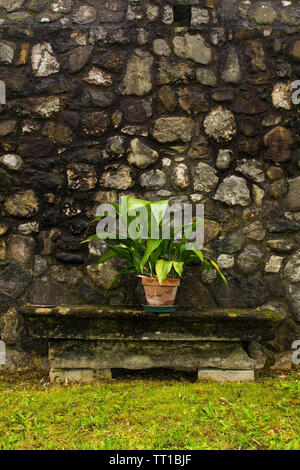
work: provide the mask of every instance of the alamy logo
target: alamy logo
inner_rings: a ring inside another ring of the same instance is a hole
[[[292,87],[295,91],[292,94],[292,103],[296,105],[300,104],[300,80],[297,80],[292,83]]]
[[[6,86],[4,81],[2,80],[0,80],[0,105],[3,104],[3,105],[6,104]]]
[[[6,347],[4,342],[0,340],[0,365],[2,365],[6,364]]]
[[[297,340],[293,342],[291,348],[295,350],[292,355],[292,363],[296,365],[299,365],[300,363],[300,340]]]

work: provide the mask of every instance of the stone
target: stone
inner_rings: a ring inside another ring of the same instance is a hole
[[[283,259],[283,257],[272,255],[269,259],[265,266],[265,271],[271,273],[278,273],[280,270],[282,265]]]
[[[83,384],[88,384],[101,381],[102,380],[109,380],[113,377],[110,369],[102,369],[98,370],[90,369],[74,369],[70,369],[50,369],[49,373],[50,383],[53,384],[72,384],[76,383]]]
[[[77,47],[69,51],[62,56],[62,62],[65,69],[72,74],[76,73],[83,69],[90,57],[93,50],[93,46],[80,46],[82,47]]]
[[[227,83],[235,84],[239,84],[241,80],[241,72],[237,50],[233,47],[232,46],[229,50],[229,51],[223,71],[221,75],[222,80]]]
[[[88,276],[96,287],[105,290],[107,289],[114,278],[118,275],[118,271],[111,260],[98,265],[88,265],[86,269]]]
[[[284,271],[285,277],[288,281],[292,283],[296,283],[300,282],[300,250],[299,250],[294,254],[292,255],[285,267]]]
[[[21,224],[18,227],[18,232],[24,235],[28,235],[34,232],[38,232],[39,230],[39,223],[37,222],[31,221],[33,222],[29,222]]]
[[[209,368],[211,369],[198,369],[198,381],[209,380],[222,383],[231,382],[245,382],[254,381],[254,370],[229,370],[215,369]]]
[[[15,235],[9,240],[8,247],[8,253],[11,259],[16,262],[24,264],[30,263],[32,259],[35,247],[35,243],[33,238]]]
[[[27,302],[32,304],[39,305],[75,305],[81,302],[66,288],[60,284],[47,281],[38,280],[33,282],[27,294]]]
[[[74,253],[56,253],[55,256],[55,258],[59,261],[63,263],[82,264],[85,262],[84,257],[82,254]]]
[[[293,284],[289,286],[288,294],[287,298],[290,310],[295,316],[297,321],[300,321],[300,285],[299,283],[297,284]]]
[[[3,137],[10,134],[15,131],[17,123],[17,121],[15,120],[3,120],[5,121],[0,121],[0,137]]]
[[[228,177],[223,180],[219,186],[214,199],[223,202],[228,205],[231,206],[239,205],[243,207],[248,206],[251,202],[250,192],[247,186],[245,179],[234,175]]]
[[[233,112],[240,113],[246,114],[253,115],[260,113],[266,112],[268,108],[266,102],[261,99],[255,94],[248,92],[243,93],[239,93],[236,98],[232,107]]]
[[[154,53],[160,56],[168,56],[171,54],[171,50],[167,42],[163,39],[155,39],[153,42],[153,49]]]
[[[140,185],[144,188],[150,190],[158,190],[164,187],[166,183],[166,177],[164,172],[160,170],[150,170],[150,171],[143,173],[140,178]]]
[[[112,83],[112,79],[110,75],[106,72],[98,68],[94,67],[93,66],[83,78],[83,80],[90,84],[94,84],[95,85],[109,87]]]
[[[260,221],[255,221],[244,227],[243,231],[243,235],[245,235],[247,239],[248,238],[260,241],[264,239],[266,235],[266,232],[263,226]]]
[[[128,62],[124,78],[120,86],[120,90],[123,95],[133,95],[142,96],[148,93],[152,90],[152,85],[151,72],[153,61],[153,56],[146,51],[136,49],[131,57]]]
[[[154,122],[153,137],[157,140],[162,143],[178,141],[189,142],[192,138],[195,126],[194,122],[191,118],[183,117],[163,117],[158,119]]]
[[[121,109],[124,113],[125,119],[129,122],[135,123],[136,122],[140,123],[146,121],[152,114],[152,99],[148,100],[138,100],[130,98],[125,100],[121,103]]]
[[[209,160],[212,158],[213,154],[212,150],[209,146],[208,139],[204,136],[200,136],[193,140],[191,145],[189,149],[188,150],[187,154],[189,158],[198,159]]]
[[[216,165],[217,169],[220,170],[224,171],[230,168],[233,158],[233,154],[232,150],[228,149],[220,149],[217,156]]]
[[[208,193],[214,190],[219,182],[219,178],[217,176],[217,171],[212,167],[206,163],[200,162],[195,169],[194,184],[194,190],[199,191],[204,193]]]
[[[86,88],[84,91],[83,99],[85,104],[88,106],[95,106],[105,108],[110,106],[115,103],[116,99],[116,96],[112,91],[98,88],[99,89],[92,87],[94,88]]]
[[[205,68],[201,67],[203,68],[198,68],[196,71],[196,75],[197,81],[203,85],[205,85],[213,87],[217,86],[217,79],[215,74],[213,70],[211,69]]]
[[[284,172],[282,168],[275,166],[271,166],[267,171],[267,176],[270,181],[275,181],[280,179],[284,176]]]
[[[200,27],[204,24],[206,24],[209,22],[210,16],[209,18],[209,13],[207,9],[200,8],[196,6],[192,6],[191,11],[191,26],[197,28],[199,25]]]
[[[272,127],[277,125],[280,124],[281,120],[282,120],[281,116],[280,116],[273,114],[268,114],[263,118],[262,122],[263,126],[268,127]]]
[[[262,252],[254,245],[247,245],[239,255],[237,259],[237,265],[240,270],[245,274],[255,273],[259,268],[263,261],[264,256]]]
[[[245,54],[250,58],[253,72],[254,71],[266,71],[267,69],[265,62],[265,55],[263,47],[261,41],[258,39],[252,39],[254,40],[250,40],[246,41],[245,46]]]
[[[241,250],[243,246],[244,242],[244,237],[238,233],[233,233],[220,240],[215,240],[213,243],[213,248],[222,253],[231,254],[235,253]]]
[[[183,36],[175,36],[173,40],[174,50],[175,54],[180,57],[184,59],[191,59],[198,63],[205,65],[209,64],[212,59],[212,52],[209,46],[207,46],[204,39],[200,34],[192,35],[187,33]]]
[[[19,9],[23,6],[24,2],[24,0],[0,0],[0,7],[5,9],[9,12],[11,12]]]
[[[291,148],[294,143],[294,139],[289,129],[281,126],[277,126],[269,131],[264,137],[264,143],[266,150],[264,153],[264,158],[267,160],[271,160],[275,162],[285,162],[290,158],[291,154]]]
[[[219,223],[214,221],[205,219],[204,224],[204,242],[207,243],[208,243],[213,240],[219,235],[220,231],[220,227]]]
[[[125,60],[127,55],[127,51],[119,51],[109,50],[106,52],[98,58],[96,60],[94,63],[114,72],[121,72]]]
[[[286,202],[288,210],[293,211],[293,212],[300,211],[300,176],[297,177],[289,180],[288,179],[289,189],[288,187],[288,192],[286,198]]]
[[[300,223],[295,221],[289,220],[275,220],[269,224],[267,230],[271,233],[291,233],[296,232],[300,230]]]
[[[6,154],[1,157],[0,158],[0,162],[11,170],[19,170],[23,165],[23,161],[21,157],[19,155],[15,154]]]
[[[255,12],[255,21],[259,24],[271,24],[277,19],[277,15],[276,12],[272,6],[272,2],[268,1],[263,1],[256,7]]]
[[[18,298],[29,284],[31,280],[30,273],[20,264],[13,262],[7,263],[0,263],[0,300],[3,302],[9,302],[13,300]]]
[[[72,10],[74,4],[74,0],[54,0],[50,7],[53,12],[58,13],[70,13]]]
[[[264,304],[266,300],[264,286],[263,282],[261,280],[253,278],[248,279],[237,276],[227,276],[228,288],[225,285],[222,280],[219,279],[213,286],[213,292],[214,298],[218,306],[222,308],[253,308],[258,307]]]
[[[123,155],[125,152],[125,138],[117,135],[111,137],[107,140],[106,149],[108,153],[119,156]]]
[[[36,195],[33,190],[27,190],[22,192],[21,192],[11,196],[5,201],[4,206],[5,209],[8,214],[15,217],[30,217],[34,215],[38,212],[39,208],[39,203]]]
[[[208,98],[205,92],[199,89],[199,87],[194,87],[190,86],[188,87],[180,88],[178,91],[178,104],[183,110],[189,114],[198,114],[207,111],[209,108],[209,103]]]
[[[83,191],[87,191],[92,189],[96,187],[97,181],[97,177],[95,169],[92,165],[80,163],[73,163],[68,166],[67,170],[68,186],[70,189]]]
[[[163,86],[159,91],[159,95],[158,95],[161,102],[166,110],[166,111],[171,112],[175,110],[177,104],[176,95],[172,87],[168,86]]]
[[[48,267],[47,259],[39,255],[35,255],[34,257],[33,266],[33,271],[36,276],[40,276],[43,274],[44,274]]]
[[[34,74],[39,77],[45,77],[55,73],[58,73],[60,69],[60,66],[53,52],[52,47],[50,43],[45,42],[43,43],[34,45],[32,48],[31,61]]]
[[[227,254],[224,253],[224,254],[219,255],[217,259],[217,263],[219,267],[221,270],[225,270],[233,268],[235,260],[234,261],[234,256]]]
[[[82,6],[81,6],[74,12],[73,17],[73,22],[77,24],[89,24],[97,20],[97,10],[92,6],[84,5]]]
[[[147,145],[145,145],[140,139],[136,138],[131,141],[130,145],[130,149],[128,159],[129,164],[136,166],[141,169],[145,169],[157,161],[159,157],[159,153]]]
[[[274,363],[270,368],[270,370],[281,371],[291,371],[292,369],[292,354],[290,351],[286,351],[288,352],[276,353],[274,355]]]
[[[204,128],[207,135],[214,138],[217,142],[230,141],[236,133],[236,126],[234,116],[230,111],[221,107],[219,107],[212,110],[206,117],[204,121]]]
[[[176,188],[182,190],[186,190],[189,186],[189,174],[187,165],[186,165],[182,163],[178,165],[173,169],[171,180],[172,180],[172,185]]]
[[[59,123],[53,122],[48,121],[44,126],[42,130],[42,135],[46,136],[49,140],[57,144],[63,145],[67,145],[68,143],[72,142],[73,138],[73,135],[71,129],[63,124]]]
[[[300,61],[300,39],[292,41],[289,45],[288,52],[288,53],[290,57],[294,60],[298,62]]]
[[[15,43],[14,43],[10,41],[1,40],[0,43],[0,63],[3,64],[11,64],[13,61],[16,47]]]
[[[18,343],[19,339],[19,333],[22,327],[22,323],[16,309],[12,307],[4,313],[2,317],[2,321],[3,327],[1,335],[2,342],[3,341],[7,347]]]
[[[165,85],[165,84],[182,82],[186,83],[193,79],[195,75],[194,68],[190,63],[185,62],[172,59],[172,60],[165,57],[161,57],[158,66],[158,81],[157,79],[159,85]]]
[[[131,175],[131,171],[129,167],[124,165],[120,165],[116,164],[117,165],[111,165],[105,168],[106,171],[102,173],[100,180],[100,184],[106,188],[119,189],[128,189],[133,183]]]
[[[282,109],[291,110],[292,108],[292,98],[293,88],[292,83],[276,83],[273,88],[272,95],[272,102],[274,107]]]
[[[107,113],[103,111],[94,111],[96,112],[85,113],[81,120],[81,128],[83,132],[87,135],[96,136],[100,136],[106,133],[110,125],[110,121],[109,117]]]
[[[269,248],[273,251],[278,252],[288,253],[293,250],[294,250],[295,246],[293,243],[294,242],[289,242],[288,240],[280,239],[275,239],[273,240],[268,240],[266,243]]]
[[[261,183],[265,181],[265,176],[263,168],[263,166],[261,163],[254,159],[248,160],[250,159],[241,159],[243,160],[239,161],[237,166],[236,171],[251,179],[253,181],[257,183]]]
[[[0,240],[0,261],[5,261],[6,259],[6,244],[4,240]]]

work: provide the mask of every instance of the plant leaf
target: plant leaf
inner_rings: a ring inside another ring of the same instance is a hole
[[[97,263],[98,264],[100,264],[108,260],[116,257],[117,255],[118,254],[111,249],[110,249],[100,257]]]
[[[162,284],[171,270],[173,265],[172,261],[168,261],[160,259],[156,262],[155,269],[155,271],[160,285],[161,284]]]
[[[179,276],[180,277],[181,277],[183,272],[183,268],[184,262],[174,261],[173,262],[172,261],[173,265],[173,266],[175,270]]]
[[[141,271],[143,271],[144,267],[148,260],[151,254],[159,247],[163,240],[162,239],[154,240],[151,239],[147,241],[145,253],[141,261],[140,266]]]

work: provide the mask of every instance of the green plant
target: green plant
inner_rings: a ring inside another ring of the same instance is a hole
[[[102,263],[117,256],[127,261],[128,265],[113,279],[109,286],[110,288],[123,274],[136,273],[140,276],[156,277],[161,285],[167,277],[182,277],[184,265],[197,261],[201,262],[208,272],[213,266],[227,286],[227,281],[216,263],[200,250],[187,248],[188,237],[202,221],[194,218],[190,224],[182,224],[176,225],[174,214],[166,221],[164,217],[168,208],[168,200],[154,202],[128,197],[123,197],[119,204],[111,204],[114,210],[96,217],[92,222],[99,222],[105,217],[117,215],[123,227],[131,227],[128,238],[122,237],[122,230],[115,234],[108,226],[106,231],[93,235],[81,243],[86,243],[96,239],[104,239],[110,249],[99,259],[98,264]]]

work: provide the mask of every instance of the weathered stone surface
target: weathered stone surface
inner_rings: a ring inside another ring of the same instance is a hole
[[[229,50],[224,69],[223,68],[222,77],[223,81],[227,83],[236,84],[240,83],[241,79],[241,72],[237,50],[233,47],[232,46]]]
[[[211,87],[215,87],[217,84],[217,79],[215,74],[213,70],[212,69],[204,68],[198,68],[196,71],[196,75],[197,81],[201,83],[202,85],[206,85]]]
[[[17,121],[13,120],[3,120],[5,121],[0,121],[0,137],[3,137],[14,132],[14,131],[16,127]]]
[[[289,307],[291,311],[295,316],[298,322],[299,320],[300,322],[300,283],[296,284],[293,284],[289,286],[288,295],[288,301]]]
[[[46,136],[48,139],[55,143],[63,145],[66,145],[72,141],[73,137],[71,129],[67,126],[63,124],[49,121],[44,126],[42,130],[42,135]]]
[[[2,263],[0,266],[0,300],[3,302],[9,302],[19,297],[24,290],[30,283],[31,277],[29,273],[23,266],[19,264],[14,262],[8,263]]]
[[[289,46],[288,51],[289,56],[296,61],[300,61],[300,41],[299,39],[295,39],[297,40],[292,41]]]
[[[269,240],[266,242],[268,247],[273,251],[281,253],[288,253],[294,249],[295,247],[295,245],[287,240],[281,239],[276,239],[272,240]]]
[[[187,165],[186,165],[182,163],[178,165],[173,169],[171,180],[172,178],[172,183],[175,188],[183,190],[188,188],[189,186],[189,174]]]
[[[219,267],[221,270],[225,270],[233,268],[235,260],[234,261],[234,256],[227,254],[220,254],[217,259],[217,263]]]
[[[275,21],[277,17],[276,12],[272,6],[272,2],[268,1],[263,1],[256,7],[255,12],[255,21],[259,24],[271,24]]]
[[[292,84],[293,83],[277,83],[276,85],[275,83],[272,93],[272,102],[274,107],[278,108],[282,108],[288,110],[292,109],[292,103],[291,96],[293,91]]]
[[[21,157],[19,155],[15,154],[6,154],[1,157],[0,158],[0,162],[11,170],[19,170],[23,165],[23,161]]]
[[[70,189],[84,191],[91,190],[96,186],[97,182],[97,177],[95,169],[92,165],[85,164],[79,163],[72,163],[67,169],[68,186]]]
[[[32,259],[35,247],[35,243],[34,238],[15,235],[9,240],[8,247],[8,253],[11,259],[16,262],[24,264],[30,263]]]
[[[79,24],[88,24],[94,22],[97,18],[97,11],[94,7],[86,5],[83,5],[78,8],[73,15],[73,19],[74,23]]]
[[[94,67],[93,66],[83,78],[84,81],[91,84],[108,87],[112,84],[112,80],[110,74],[98,68]]]
[[[216,164],[217,169],[222,170],[227,170],[231,165],[233,157],[233,152],[229,149],[222,149],[220,150],[219,150],[217,159]]]
[[[39,208],[39,203],[35,193],[33,190],[28,190],[19,193],[9,197],[4,204],[5,209],[9,215],[16,217],[30,217],[34,215],[38,212]]]
[[[278,273],[280,270],[282,265],[283,259],[283,257],[272,255],[269,259],[265,266],[265,271],[271,273]]]
[[[153,60],[152,55],[145,51],[139,50],[141,49],[136,49],[133,56],[129,60],[124,78],[120,86],[121,93],[125,95],[135,95],[142,96],[150,92],[152,88],[151,71]]]
[[[122,102],[121,106],[121,110],[123,111],[125,119],[129,122],[135,123],[139,123],[144,122],[152,115],[152,100],[138,100],[130,98]]]
[[[175,91],[169,86],[163,86],[159,91],[159,98],[165,109],[169,112],[171,112],[175,110],[177,103]]]
[[[212,158],[213,154],[212,150],[209,146],[208,139],[204,136],[200,136],[193,140],[187,154],[188,156],[189,157],[194,159],[209,160]]]
[[[290,220],[275,220],[269,224],[267,230],[271,233],[291,233],[296,232],[300,230],[300,223],[296,221]]]
[[[76,297],[72,295],[70,291],[61,285],[57,283],[53,283],[48,281],[42,281],[38,280],[38,281],[33,282],[27,294],[27,301],[32,304],[39,305],[75,305],[81,303]]]
[[[206,117],[204,121],[204,127],[206,134],[214,138],[218,142],[227,141],[231,140],[236,133],[236,126],[234,116],[230,111],[221,107],[218,107],[211,111]]]
[[[165,186],[166,181],[166,177],[164,172],[160,170],[150,170],[150,171],[143,173],[140,178],[140,184],[143,188],[151,190],[156,190],[160,189]]]
[[[119,136],[112,136],[107,140],[106,149],[110,154],[121,156],[125,153],[125,140],[123,137]]]
[[[178,141],[189,142],[192,138],[194,130],[195,125],[192,119],[184,117],[168,117],[164,118],[160,118],[155,121],[153,131],[153,135],[155,139],[162,143]]]
[[[112,378],[112,374],[110,369],[104,369],[96,370],[87,368],[83,369],[82,368],[78,369],[74,368],[75,369],[51,369],[49,373],[50,383],[57,384],[65,384],[74,383],[85,384],[89,383],[98,382],[102,380],[108,380]]]
[[[205,219],[204,224],[204,242],[207,243],[216,238],[220,232],[220,224],[214,221]]]
[[[237,266],[242,272],[246,274],[255,273],[259,268],[263,261],[264,257],[263,253],[254,245],[247,245],[240,254],[237,259]]]
[[[147,145],[144,144],[141,140],[136,138],[131,141],[130,148],[130,152],[128,158],[128,162],[133,165],[137,166],[137,167],[142,169],[146,168],[157,161],[159,157],[158,152],[154,150]]]
[[[62,60],[65,69],[71,73],[71,74],[79,72],[86,64],[88,60],[91,55],[93,48],[92,46],[83,46],[72,49],[63,55]]]
[[[58,13],[70,13],[72,10],[74,4],[74,0],[54,0],[50,7],[53,12]]]
[[[264,137],[264,142],[266,149],[264,156],[265,159],[274,161],[275,162],[285,162],[290,158],[291,154],[291,148],[294,142],[294,140],[289,129],[284,127],[278,126],[268,132]]]
[[[266,232],[261,222],[257,221],[255,221],[246,226],[243,230],[243,234],[248,238],[260,241],[264,239]]]
[[[265,101],[261,99],[255,94],[249,92],[245,93],[240,93],[237,95],[232,108],[234,112],[238,113],[242,113],[246,114],[253,115],[267,111],[268,107]]]
[[[291,211],[300,211],[300,177],[295,177],[297,178],[291,179],[288,181],[289,185],[288,193],[286,198],[287,208]]]
[[[210,48],[206,44],[204,39],[200,34],[192,35],[187,33],[183,36],[177,36],[173,39],[174,51],[176,55],[182,58],[187,59],[191,59],[198,63],[206,65],[211,62],[212,57],[212,53]]]
[[[99,112],[95,111],[95,112],[88,113],[84,115],[81,121],[81,128],[83,132],[87,135],[98,136],[105,134],[108,129],[110,125],[110,121],[109,117],[107,113],[103,111]]]
[[[16,46],[14,42],[1,40],[0,43],[0,63],[3,64],[10,64],[13,62]]]
[[[189,63],[181,61],[168,59],[164,57],[162,57],[159,62],[158,67],[158,83],[161,85],[179,82],[183,82],[185,83],[189,81],[194,78],[195,74],[194,67]]]
[[[243,206],[248,206],[251,202],[250,192],[244,179],[233,175],[224,179],[222,183],[219,186],[214,199],[225,203],[230,206],[240,205]]]
[[[267,69],[265,62],[265,55],[263,47],[261,41],[258,39],[252,39],[254,40],[250,40],[246,41],[245,46],[245,51],[246,55],[250,58],[253,72],[254,71],[266,71]]]
[[[254,370],[227,370],[215,369],[209,368],[211,369],[198,369],[198,381],[206,380],[210,380],[222,383],[233,382],[245,382],[254,381]]]
[[[50,43],[44,42],[45,43],[38,44],[33,46],[31,58],[32,68],[36,76],[41,77],[45,77],[52,74],[59,72],[60,66],[53,52],[52,47]]]
[[[257,279],[247,279],[235,276],[227,278],[228,284],[228,289],[220,279],[213,287],[213,292],[216,303],[219,307],[230,308],[252,308],[260,306],[264,304],[266,299],[265,294],[264,286],[263,282]]]
[[[226,88],[216,88],[211,92],[211,96],[214,101],[223,103],[231,103],[234,99],[235,93],[234,89]]]
[[[15,308],[12,307],[4,313],[2,317],[2,321],[3,327],[1,335],[1,338],[4,343],[9,346],[17,344],[19,340],[19,332],[22,327],[22,323],[19,315]]]
[[[249,160],[247,159],[242,159],[238,164],[236,170],[240,173],[249,178],[253,181],[257,183],[261,183],[265,180],[265,176],[263,168],[263,166],[261,163],[254,159]]]
[[[0,0],[0,6],[1,8],[5,8],[8,12],[14,11],[22,7],[24,3],[24,0]]]
[[[129,167],[124,165],[119,165],[115,164],[117,165],[112,165],[105,168],[106,170],[101,176],[100,180],[100,184],[106,188],[119,189],[128,189],[132,185],[133,181],[131,175],[131,171]]]
[[[154,53],[160,56],[168,56],[171,54],[171,50],[168,44],[165,40],[161,39],[155,39],[153,42],[153,49]]]
[[[293,283],[297,283],[300,282],[300,250],[298,250],[289,260],[285,267],[284,271],[285,277],[287,280]]]
[[[207,95],[201,90],[197,87],[193,87],[188,87],[178,89],[178,104],[183,110],[189,114],[198,114],[208,110],[209,104]]]
[[[217,173],[215,169],[206,163],[200,162],[195,169],[194,184],[194,190],[206,193],[208,193],[215,189],[219,181],[219,179],[216,174]]]
[[[228,254],[232,254],[237,252],[241,250],[243,246],[244,242],[244,238],[241,234],[237,233],[233,233],[220,240],[215,240],[213,243],[213,248],[214,248],[219,252]]]
[[[99,265],[87,265],[87,273],[89,277],[95,286],[105,291],[118,273],[118,271],[114,265],[112,261],[107,261]]]

